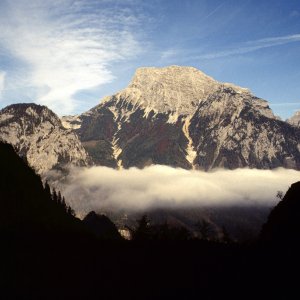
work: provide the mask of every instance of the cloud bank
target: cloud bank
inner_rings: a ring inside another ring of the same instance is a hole
[[[117,210],[144,211],[154,208],[169,208],[215,206],[246,205],[275,205],[278,201],[276,194],[278,190],[286,191],[291,184],[300,180],[300,172],[286,169],[266,170],[247,169],[225,170],[217,170],[210,172],[194,171],[156,165],[141,169],[133,168],[126,170],[116,170],[105,167],[73,168],[65,184],[60,188],[67,199],[79,215],[83,215],[92,210],[99,211],[109,209]]]
[[[94,0],[87,1],[81,0],[59,0],[47,1],[37,0],[27,1],[21,0],[9,1],[5,0],[0,3],[0,50],[10,56],[10,64],[9,69],[12,74],[8,74],[8,79],[12,78],[12,85],[5,87],[9,90],[25,88],[34,90],[31,94],[32,100],[48,106],[55,111],[61,114],[69,114],[73,112],[78,104],[75,93],[93,88],[112,81],[114,77],[110,70],[109,65],[136,55],[139,51],[139,44],[136,37],[138,32],[139,16],[133,5],[128,1],[124,1],[125,6],[117,1],[112,6],[112,1],[102,2]],[[18,67],[14,69],[14,62]]]

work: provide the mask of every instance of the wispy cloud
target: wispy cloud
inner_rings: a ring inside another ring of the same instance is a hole
[[[72,113],[76,107],[77,103],[74,97],[78,91],[92,88],[112,81],[114,77],[109,67],[111,64],[136,55],[139,51],[139,45],[135,33],[140,20],[138,15],[130,4],[125,7],[117,2],[107,1],[60,0],[48,1],[37,0],[29,1],[15,0],[17,1],[3,1],[1,5],[0,20],[0,46],[23,63],[26,68],[26,73],[22,70],[24,78],[22,84],[35,87],[36,99],[39,103],[47,105],[60,114]]]
[[[276,37],[266,38],[253,41],[249,41],[242,44],[236,47],[229,49],[211,53],[200,55],[197,57],[200,59],[212,59],[237,55],[243,54],[255,51],[266,48],[282,45],[294,42],[300,42],[300,34],[293,34],[295,35],[291,35]]]
[[[161,52],[160,56],[160,60],[167,63],[175,60],[183,62],[189,60],[212,60],[218,58],[222,58],[244,54],[260,50],[261,49],[273,47],[290,43],[300,42],[300,34],[291,35],[276,37],[266,38],[252,41],[248,41],[219,51],[212,51],[205,53],[201,48],[197,50],[193,49],[191,50],[178,47],[179,48],[173,48],[167,49]],[[203,51],[202,54],[196,54],[200,52]]]
[[[205,21],[211,17],[227,3],[225,2],[223,2],[214,9],[204,17],[203,17],[201,21],[203,21],[201,22]]]
[[[141,169],[133,168],[126,170],[116,170],[104,167],[80,168],[71,170],[66,184],[60,188],[66,197],[79,214],[84,215],[91,210],[101,211],[102,209],[139,210],[145,211],[154,208],[165,208],[196,207],[225,205],[273,205],[279,200],[275,197],[278,190],[286,191],[292,183],[300,179],[300,171],[283,169],[271,170],[242,169],[232,170],[219,170],[212,172],[192,171],[156,165]]]
[[[179,55],[180,55],[180,51],[179,53],[176,49],[171,49],[173,48],[169,49],[163,50],[160,56],[160,60],[164,61],[168,61],[168,60],[173,58]]]

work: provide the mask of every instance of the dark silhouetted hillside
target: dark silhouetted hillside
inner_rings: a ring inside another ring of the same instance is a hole
[[[5,300],[14,299],[57,299],[140,299],[188,299],[299,299],[298,277],[294,275],[299,269],[298,251],[285,253],[264,245],[242,245],[191,239],[185,231],[171,228],[166,225],[150,227],[147,218],[142,218],[135,229],[136,235],[134,241],[116,241],[88,238],[86,225],[72,215],[72,211],[66,208],[58,193],[50,192],[49,185],[44,187],[40,179],[13,150],[10,145],[0,144],[0,237],[1,241],[0,254],[0,298]],[[284,217],[277,217],[279,208],[274,209],[264,230],[271,233],[275,223],[286,230],[298,222],[287,225],[297,214],[299,183],[292,186],[279,206],[291,206],[296,212],[290,212],[290,208],[284,208]],[[107,218],[91,213],[86,218],[85,223],[97,233],[111,232],[113,226]]]
[[[26,163],[23,159],[18,156],[11,145],[0,143],[0,231],[2,234],[13,233],[19,235],[44,234],[85,234],[87,231],[81,222],[72,215],[72,209],[67,206],[60,194],[55,192],[52,194],[48,185],[43,186],[41,179]]]
[[[267,222],[263,227],[261,235],[262,240],[269,242],[280,243],[286,246],[287,243],[300,244],[300,181],[291,185],[291,186],[283,198],[271,212],[268,218]]]
[[[83,220],[83,222],[98,238],[106,240],[118,240],[122,239],[115,224],[107,217],[105,215],[101,215],[97,214],[93,211],[86,215],[86,216]]]

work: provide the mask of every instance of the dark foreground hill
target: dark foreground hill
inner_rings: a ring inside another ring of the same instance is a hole
[[[98,215],[93,211],[86,215],[86,216],[83,220],[83,222],[98,238],[108,240],[120,240],[121,236],[116,226],[107,216],[103,215]]]
[[[10,146],[0,144],[1,212],[0,295],[1,299],[141,299],[297,299],[299,295],[297,286],[299,278],[293,274],[299,269],[298,248],[295,244],[291,248],[285,242],[275,247],[266,244],[240,245],[232,244],[228,241],[220,243],[189,239],[147,240],[140,237],[133,241],[106,241],[93,239],[80,221],[76,219],[53,200],[39,179],[14,152]]]
[[[22,236],[25,238],[36,237],[48,235],[58,235],[62,236],[67,235],[84,235],[88,232],[82,224],[80,220],[74,217],[71,210],[62,200],[61,196],[58,197],[57,193],[52,194],[48,185],[43,185],[41,179],[15,152],[11,145],[0,143],[0,233]]]
[[[263,240],[271,243],[284,244],[300,244],[300,185],[300,181],[292,185],[283,198],[278,204],[271,212],[268,219],[267,223],[263,227],[261,236]]]

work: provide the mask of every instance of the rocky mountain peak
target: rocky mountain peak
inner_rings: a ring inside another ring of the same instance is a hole
[[[242,88],[229,83],[221,83],[197,69],[193,67],[172,65],[167,67],[145,67],[137,69],[133,78],[128,87],[118,93],[114,96],[117,101],[126,102],[135,107],[139,107],[148,111],[153,110],[154,113],[172,113],[178,115],[191,115],[195,110],[201,101],[205,100],[208,96],[222,88],[233,89],[236,93],[251,94],[248,89]],[[103,103],[110,101],[112,97],[105,97],[102,102]]]
[[[69,164],[80,165],[86,165],[88,161],[88,156],[77,136],[73,131],[64,128],[60,120],[56,114],[46,107],[31,103],[9,105],[0,111],[0,140],[4,141],[14,146],[19,155],[25,157],[30,165],[40,174],[45,173],[53,168],[58,168],[60,169]]]
[[[230,83],[219,82],[193,67],[170,66],[160,68],[152,67],[138,68],[129,86],[114,95],[104,98],[101,103],[89,111],[79,116],[65,118],[64,121],[69,128],[74,128],[78,134],[85,148],[97,164],[119,168],[142,167],[154,164],[164,164],[176,167],[208,170],[221,167],[232,169],[242,167],[268,168],[285,167],[299,169],[300,165],[298,129],[275,117],[267,102],[253,95],[249,90]]]
[[[287,120],[288,123],[294,126],[299,127],[300,127],[300,111],[297,111],[292,117]]]
[[[175,112],[178,114],[189,114],[195,110],[200,101],[204,99],[208,93],[216,89],[219,83],[202,72],[192,67],[170,66],[161,68],[150,67],[137,69],[137,70],[131,82],[128,87],[115,96],[119,99],[125,99],[132,104],[139,107],[153,110],[155,112],[165,113],[166,112]]]
[[[160,82],[165,85],[166,88],[174,88],[179,84],[181,88],[185,87],[187,89],[185,82],[193,82],[197,85],[201,84],[204,85],[214,82],[217,82],[211,77],[210,77],[201,71],[193,67],[172,65],[173,66],[161,67],[142,67],[137,69],[131,82],[129,86],[130,87],[151,85],[155,82]]]
[[[0,111],[0,121],[3,126],[5,121],[11,122],[19,120],[23,122],[29,119],[37,124],[42,122],[48,121],[54,126],[60,126],[61,122],[57,115],[45,106],[40,105],[32,103],[22,103],[18,104],[13,104],[8,106],[4,108]]]

